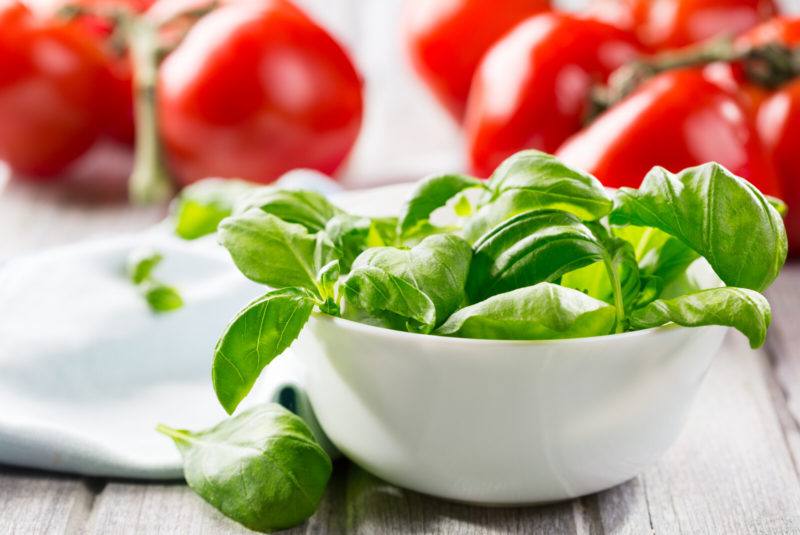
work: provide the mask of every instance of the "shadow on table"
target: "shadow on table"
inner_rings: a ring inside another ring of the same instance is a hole
[[[346,531],[364,533],[406,533],[411,534],[434,533],[509,533],[590,533],[617,532],[628,515],[628,500],[611,497],[615,507],[614,514],[607,518],[600,515],[600,499],[606,494],[627,494],[626,487],[635,486],[635,480],[601,493],[569,501],[538,506],[520,507],[484,507],[461,504],[424,495],[394,486],[351,464],[349,468],[343,490],[346,507]]]

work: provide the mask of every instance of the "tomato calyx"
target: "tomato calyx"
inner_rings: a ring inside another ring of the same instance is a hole
[[[790,47],[777,42],[746,46],[738,46],[730,38],[719,38],[697,45],[661,53],[634,61],[622,66],[610,75],[608,84],[594,87],[590,95],[590,104],[586,122],[590,123],[599,115],[629,95],[647,80],[663,72],[690,67],[700,67],[719,62],[741,65],[746,78],[752,83],[769,90],[773,90],[800,76],[800,47]]]

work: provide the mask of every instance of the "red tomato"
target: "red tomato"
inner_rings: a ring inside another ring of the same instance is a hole
[[[790,249],[794,255],[800,253],[800,79],[797,79],[776,92],[759,107],[757,125],[759,134],[768,154],[772,159],[777,169],[783,192],[783,197],[789,208],[786,220]]]
[[[284,0],[268,0],[261,2],[240,2],[222,6],[199,20],[174,52],[167,57],[160,69],[159,92],[159,116],[162,138],[172,170],[183,185],[210,176],[235,176],[268,183],[290,169],[304,166],[330,174],[341,164],[353,145],[359,130],[362,112],[362,95],[360,78],[340,45],[327,33],[292,4]]]
[[[57,174],[88,150],[96,140],[100,129],[99,111],[107,81],[103,55],[98,48],[84,38],[83,31],[72,24],[35,18],[27,8],[16,2],[0,4],[0,56],[2,63],[0,70],[0,158],[8,162],[14,170],[25,175],[42,177]]]
[[[604,23],[563,14],[542,14],[526,20],[494,45],[485,56],[474,77],[465,122],[465,127],[471,165],[477,175],[486,176],[507,157],[521,149],[534,148],[554,152],[567,137],[580,130],[589,109],[591,87],[598,83],[603,83],[613,70],[637,56],[638,52],[634,38],[626,32]]]
[[[738,175],[747,179],[766,194],[780,196],[781,191],[772,166],[766,157],[749,116],[736,96],[722,88],[702,69],[685,69],[665,72],[642,84],[635,92],[603,114],[587,128],[569,139],[557,152],[558,157],[597,176],[608,187],[638,187],[645,174],[654,166],[659,165],[673,172],[711,161],[717,161]]]
[[[504,0],[501,7],[496,0],[412,0],[406,5],[405,30],[405,39],[413,65],[439,100],[457,120],[462,121],[473,75],[482,57],[489,47],[520,21],[550,8],[550,0]]]
[[[660,50],[680,47],[725,34],[738,34],[773,16],[777,11],[774,0],[596,0],[591,12],[598,17],[635,32],[642,44],[654,50]]]

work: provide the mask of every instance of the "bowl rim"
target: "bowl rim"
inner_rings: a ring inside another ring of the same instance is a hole
[[[458,344],[474,346],[488,345],[501,346],[532,346],[594,344],[607,343],[619,340],[620,342],[664,335],[678,331],[693,331],[704,332],[711,329],[720,329],[731,330],[728,326],[713,325],[690,327],[681,326],[672,322],[664,325],[640,330],[587,337],[583,337],[556,339],[532,340],[478,339],[445,336],[434,334],[426,334],[395,330],[384,327],[371,325],[344,318],[333,316],[317,310],[312,312],[310,320],[328,323],[346,331],[355,332],[392,339],[399,341],[427,340],[431,343],[441,344],[445,343],[451,347]]]

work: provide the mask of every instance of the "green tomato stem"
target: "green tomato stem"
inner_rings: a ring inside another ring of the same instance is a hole
[[[159,203],[169,200],[174,194],[173,180],[166,164],[160,140],[156,95],[159,53],[156,28],[143,18],[137,17],[126,20],[127,33],[134,73],[134,106],[136,133],[136,142],[134,168],[129,181],[129,194],[132,201],[141,204]]]

